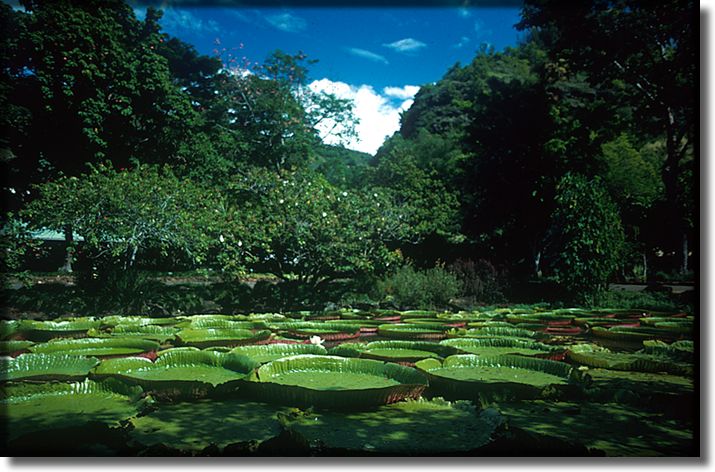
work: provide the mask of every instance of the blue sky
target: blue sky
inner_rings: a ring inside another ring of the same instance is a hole
[[[200,53],[215,55],[217,50],[226,58],[233,56],[239,61],[261,62],[272,51],[279,49],[292,54],[300,51],[319,61],[310,68],[311,90],[327,91],[355,102],[355,115],[359,118],[358,139],[340,143],[325,135],[325,141],[373,154],[386,138],[399,129],[401,112],[410,107],[414,95],[421,85],[439,80],[456,61],[465,64],[471,61],[476,51],[484,44],[499,50],[516,44],[520,35],[513,26],[519,19],[519,7],[445,8],[359,8],[355,7],[331,8],[253,8],[181,7],[166,2],[160,5],[165,12],[162,24],[165,31],[195,46]],[[142,18],[145,7],[136,7],[135,12]],[[331,127],[333,123],[325,123],[325,129]]]
[[[310,67],[310,88],[316,91],[328,91],[355,101],[355,113],[361,122],[357,127],[359,139],[341,143],[349,148],[374,153],[386,137],[399,129],[400,113],[411,106],[414,95],[422,85],[438,81],[454,63],[469,63],[483,43],[498,50],[516,45],[521,34],[512,27],[519,19],[519,7],[514,5],[497,7],[433,7],[427,8],[409,7],[393,8],[323,7],[263,8],[251,7],[183,6],[169,1],[130,3],[138,17],[143,19],[148,4],[165,10],[161,23],[164,31],[194,45],[201,54],[215,55],[217,48],[223,58],[234,57],[239,61],[262,62],[270,52],[279,49],[292,54],[302,51],[318,62]],[[325,136],[325,142],[336,142]]]

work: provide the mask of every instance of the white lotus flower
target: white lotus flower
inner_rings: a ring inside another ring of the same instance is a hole
[[[311,336],[309,339],[310,343],[314,345],[322,345],[324,342],[324,340],[318,336],[316,334],[315,336]]]

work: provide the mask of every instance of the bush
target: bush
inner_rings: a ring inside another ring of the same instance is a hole
[[[497,270],[490,262],[484,259],[472,260],[458,259],[448,267],[449,272],[455,275],[461,283],[462,287],[461,294],[467,297],[473,297],[479,301],[489,303],[496,303],[505,301],[504,291],[507,284],[507,276],[505,272]]]
[[[394,273],[377,283],[376,292],[376,298],[387,301],[391,301],[402,308],[416,308],[423,309],[448,306],[451,299],[459,295],[462,285],[455,275],[440,266],[424,270],[415,270],[410,264],[397,269]]]

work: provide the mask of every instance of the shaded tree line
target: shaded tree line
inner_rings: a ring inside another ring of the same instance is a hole
[[[329,120],[341,139],[355,136],[351,102],[307,88],[311,61],[305,54],[276,51],[261,64],[250,66],[229,52],[218,58],[199,54],[194,47],[160,30],[161,11],[149,7],[143,20],[137,19],[131,7],[118,0],[52,1],[23,0],[24,12],[1,3],[0,100],[2,107],[0,146],[5,214],[5,271],[20,268],[20,254],[32,246],[27,231],[44,227],[63,231],[70,246],[65,269],[75,260],[78,234],[91,274],[132,272],[145,257],[216,270],[228,278],[240,278],[253,271],[269,272],[285,282],[317,289],[338,279],[376,278],[403,265],[406,258],[419,267],[461,260],[455,267],[506,267],[514,280],[553,278],[575,297],[587,297],[603,288],[617,273],[646,279],[659,254],[680,253],[680,263],[660,266],[685,272],[691,268],[695,236],[695,94],[694,4],[675,0],[656,10],[636,0],[559,2],[525,1],[519,26],[526,39],[500,53],[483,47],[468,65],[455,64],[438,83],[423,86],[402,118],[401,129],[372,156],[322,144],[315,127]]]

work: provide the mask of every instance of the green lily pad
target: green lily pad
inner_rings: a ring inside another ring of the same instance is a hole
[[[615,370],[649,372],[665,372],[680,375],[693,375],[693,365],[675,362],[665,358],[642,353],[617,353],[594,344],[579,344],[569,347],[567,354],[569,359],[580,364],[592,367]]]
[[[335,356],[299,355],[280,359],[265,364],[258,369],[254,385],[254,392],[259,394],[262,399],[289,405],[338,409],[370,407],[390,403],[404,399],[418,397],[427,385],[427,381],[423,374],[414,369],[395,364],[366,359],[346,358]]]
[[[123,338],[114,337],[110,338],[54,339],[47,342],[30,346],[29,351],[37,353],[74,355],[83,356],[116,356],[137,354],[156,350],[160,345],[156,342],[144,339],[130,338]]]
[[[97,422],[112,426],[118,426],[120,421],[136,415],[145,403],[139,399],[142,392],[140,387],[131,387],[119,381],[110,379],[102,382],[87,380],[81,383],[9,384],[0,392],[0,417],[6,426],[7,439],[16,439],[28,433],[39,431],[48,431]]]
[[[552,354],[564,350],[561,348],[533,341],[517,338],[499,337],[501,338],[455,338],[441,341],[440,344],[450,346],[466,353],[477,354],[481,356],[488,356],[508,354],[515,354],[528,356],[532,356]]]
[[[327,353],[326,349],[323,346],[311,344],[269,344],[267,345],[239,346],[231,350],[231,352],[244,355],[259,363],[264,363],[285,357],[303,354],[310,354],[323,355]]]
[[[177,333],[177,338],[180,344],[198,347],[225,346],[233,346],[253,343],[269,339],[271,335],[270,330],[262,330],[255,332],[245,329],[196,329],[186,328]]]
[[[0,380],[61,380],[80,379],[86,377],[90,370],[99,363],[98,359],[91,357],[84,357],[64,355],[27,353],[11,359],[6,363],[0,364]]]
[[[153,340],[162,343],[174,338],[179,329],[169,326],[132,324],[125,325],[121,324],[115,326],[108,332],[100,332],[96,330],[89,330],[88,335],[95,337],[105,337],[109,336],[127,338],[137,338]]]
[[[643,352],[647,354],[669,358],[676,361],[693,362],[694,358],[694,342],[689,340],[676,341],[670,344],[657,340],[647,340],[642,342],[644,347]]]
[[[100,319],[100,327],[114,327],[118,325],[137,325],[144,326],[149,325],[164,326],[168,326],[176,324],[177,320],[176,318],[155,318],[140,316],[110,315]]]
[[[177,327],[182,328],[201,329],[205,329],[209,328],[226,330],[237,329],[246,329],[250,330],[257,329],[267,329],[268,323],[262,320],[252,320],[254,321],[241,320],[207,317],[189,320],[178,323]]]
[[[20,321],[14,320],[0,320],[0,339],[6,339],[10,337],[17,332],[20,325]]]
[[[411,339],[430,340],[435,340],[444,339],[447,335],[447,331],[452,328],[439,324],[419,324],[397,323],[395,324],[383,324],[378,326],[378,334],[385,337],[409,340]]]
[[[639,342],[650,339],[671,339],[678,336],[678,334],[664,329],[660,329],[652,327],[620,327],[616,326],[607,329],[600,327],[593,327],[591,331],[594,336],[602,338],[624,341],[630,341]]]
[[[280,435],[281,427],[276,417],[277,413],[286,409],[278,406],[236,399],[215,400],[204,399],[190,402],[180,402],[172,404],[162,404],[161,408],[131,420],[133,427],[129,434],[131,438],[140,444],[147,447],[163,445],[186,452],[198,452],[210,446],[223,448],[231,444],[244,443],[251,441],[261,442]]]
[[[365,344],[356,344],[352,346],[358,357],[370,359],[398,362],[405,362],[412,363],[424,358],[435,358],[444,357],[458,353],[456,349],[433,342],[419,341],[375,341]],[[336,355],[340,355],[341,348],[346,349],[343,345],[337,347],[335,351]],[[348,353],[349,357],[354,357]]]
[[[464,453],[488,444],[491,440],[491,436],[501,422],[501,417],[493,411],[486,411],[478,414],[471,403],[462,401],[448,402],[441,399],[417,399],[390,404],[369,412],[317,412],[294,416],[287,421],[287,427],[308,440],[310,444],[335,449],[349,453],[366,453],[397,455],[403,456]]]
[[[165,351],[154,363],[148,359],[139,357],[129,358],[118,358],[105,360],[93,371],[96,376],[111,376],[118,377],[130,382],[137,383],[148,389],[179,388],[185,390],[208,385],[212,387],[230,382],[238,381],[247,377],[258,364],[244,355],[206,351],[189,351],[183,350],[173,351]]]
[[[494,397],[515,398],[537,398],[545,389],[569,384],[575,376],[572,368],[567,364],[548,360],[519,356],[508,355],[485,357],[469,354],[449,356],[441,362],[435,359],[427,359],[417,362],[416,366],[428,374],[431,392],[452,399],[474,400]]]
[[[18,327],[18,331],[20,331],[30,340],[42,341],[58,337],[73,337],[85,335],[89,329],[100,327],[101,321],[91,317],[58,321],[48,321],[26,320],[21,321]]]
[[[0,341],[0,354],[6,355],[21,351],[25,351],[29,349],[29,347],[35,344],[35,343],[31,341],[21,340],[10,340],[6,341]]]
[[[466,337],[488,337],[486,338],[500,337],[538,339],[545,339],[550,338],[548,334],[543,333],[530,330],[512,327],[513,328],[501,327],[486,327],[482,328],[468,329],[465,334]]]
[[[318,336],[326,340],[338,340],[355,338],[359,336],[360,332],[360,326],[352,324],[338,324],[323,322],[290,322],[271,325],[271,328],[277,331],[285,333],[301,338],[306,338],[314,336]]]

